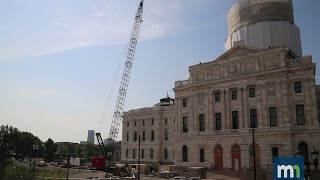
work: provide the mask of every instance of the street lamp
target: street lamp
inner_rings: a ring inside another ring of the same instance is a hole
[[[315,147],[312,148],[314,148],[313,151],[310,153],[314,163],[316,171],[318,170],[318,165],[319,155],[319,151],[315,149]]]
[[[38,145],[34,144],[32,147],[32,148],[34,155],[33,169],[33,177],[34,179],[35,169],[35,159],[36,153],[34,152],[38,151],[39,148]]]

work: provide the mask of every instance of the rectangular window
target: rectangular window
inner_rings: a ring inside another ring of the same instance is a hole
[[[136,158],[136,149],[133,149],[133,158]]]
[[[272,147],[272,157],[278,157],[278,147]]]
[[[254,88],[249,88],[249,97],[256,97],[256,89]]]
[[[269,113],[270,127],[277,127],[277,111],[276,107],[269,107]]]
[[[144,149],[141,149],[141,159],[144,159]]]
[[[304,105],[296,105],[296,115],[297,125],[305,125],[305,118],[304,109]]]
[[[257,128],[258,126],[257,117],[257,113],[256,109],[250,109],[250,120],[251,128]]]
[[[155,137],[155,134],[153,129],[151,132],[151,141],[154,141]]]
[[[165,123],[167,126],[168,122],[168,118],[165,118]]]
[[[278,147],[272,147],[272,161],[273,163],[273,158],[276,157],[278,157],[279,156],[278,151]]]
[[[187,116],[183,116],[183,133],[187,133],[188,131],[188,120]]]
[[[147,132],[143,131],[143,141],[147,140],[146,139],[146,133]]]
[[[154,119],[152,118],[151,120],[151,124],[154,125]]]
[[[165,130],[165,141],[169,140],[168,139],[168,130]]]
[[[204,149],[200,149],[200,162],[204,162]]]
[[[129,142],[129,132],[127,132],[127,142]]]
[[[297,81],[295,82],[294,83],[294,87],[296,95],[298,93],[302,93],[302,90],[301,81]]]
[[[134,141],[137,141],[137,132],[134,132]]]
[[[215,102],[220,102],[221,97],[219,96],[221,96],[220,92],[216,92],[218,93],[215,93],[214,98],[215,96]]]
[[[127,122],[127,127],[129,127],[129,122]]]
[[[143,126],[145,126],[145,120],[143,120]]]
[[[205,121],[204,114],[199,114],[199,131],[205,131]]]
[[[232,90],[231,92],[231,96],[232,100],[236,100],[237,98],[237,90]]]
[[[238,121],[238,111],[232,111],[232,128],[234,129],[238,129],[239,128]]]
[[[188,100],[187,98],[183,98],[182,102],[182,106],[185,108],[186,106],[187,108]]]
[[[217,130],[221,130],[221,113],[215,113],[215,121],[216,119],[215,126],[216,124],[215,129]]]
[[[134,124],[135,127],[137,125],[137,121],[135,121]]]

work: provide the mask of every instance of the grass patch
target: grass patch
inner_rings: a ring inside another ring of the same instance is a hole
[[[32,177],[33,173],[33,166],[31,166],[30,171],[30,172],[29,171],[29,167],[26,167],[20,166],[16,164],[11,164],[5,167],[5,169],[4,180],[17,180],[21,179],[28,180],[30,179],[31,180],[32,178],[29,178],[29,173],[30,173],[30,177]],[[37,168],[36,166],[34,174],[36,178],[37,177],[49,177],[62,178],[66,178],[67,174],[66,169],[54,168],[56,169],[42,168]],[[74,174],[70,168],[69,175]]]

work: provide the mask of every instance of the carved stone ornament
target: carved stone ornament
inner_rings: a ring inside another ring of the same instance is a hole
[[[229,68],[229,74],[234,75],[236,74],[237,70],[237,66],[235,65],[231,65]]]
[[[204,93],[198,93],[198,103],[199,105],[203,105],[204,103]]]

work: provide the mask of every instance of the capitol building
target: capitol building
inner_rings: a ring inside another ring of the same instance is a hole
[[[258,170],[271,169],[273,157],[282,156],[293,156],[296,151],[301,151],[305,159],[312,162],[310,153],[314,148],[320,150],[320,131],[318,111],[318,102],[320,98],[320,88],[316,88],[315,80],[316,66],[311,55],[303,55],[299,28],[294,23],[292,0],[239,0],[228,10],[228,36],[225,43],[225,52],[217,58],[207,62],[189,66],[189,79],[175,81],[173,89],[175,94],[174,98],[166,97],[152,107],[130,110],[123,114],[121,153],[121,161],[133,164],[138,161],[138,142],[139,136],[141,141],[140,155],[141,163],[149,165],[149,172],[157,165],[172,165],[177,169],[183,169],[189,167],[203,167],[214,170],[243,171],[253,169],[253,149],[255,149],[256,165]],[[255,132],[255,148],[253,148],[252,128]]]

